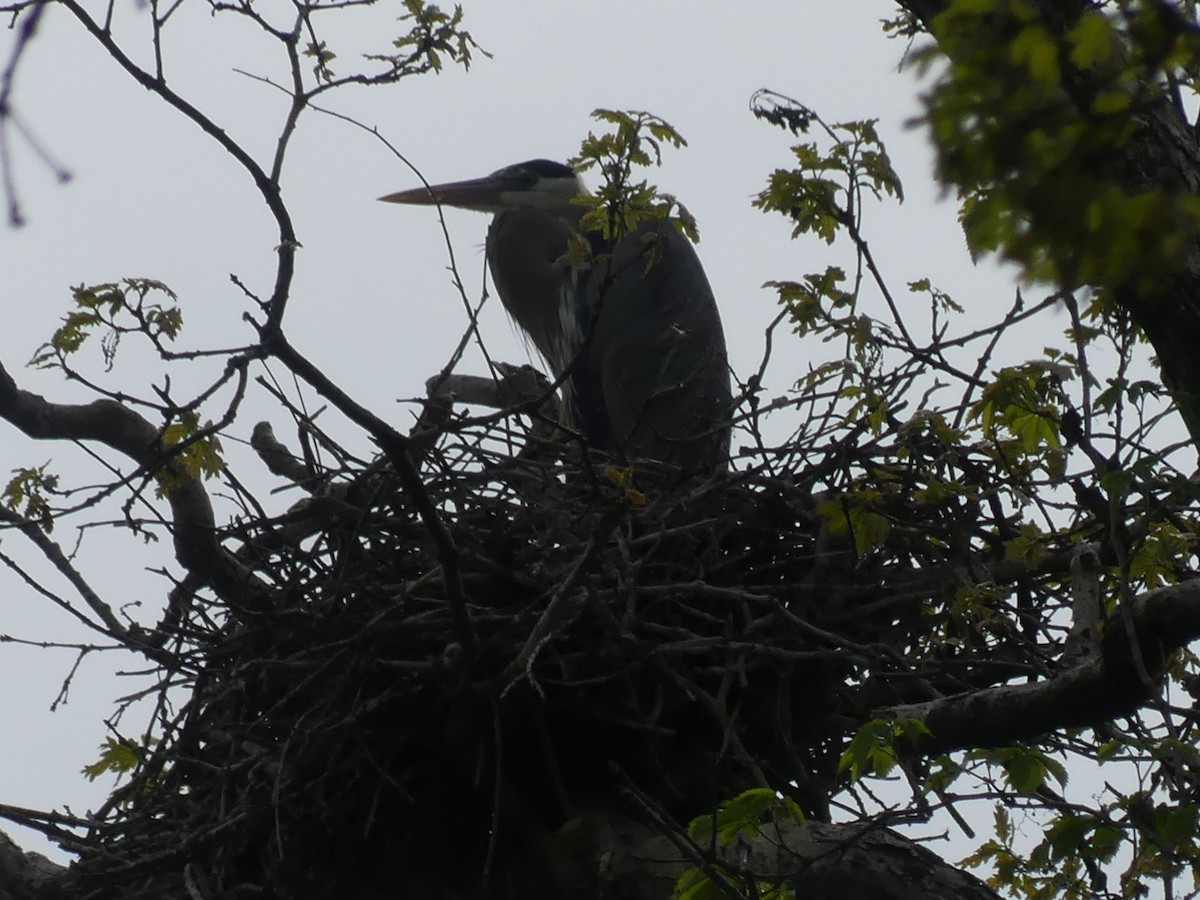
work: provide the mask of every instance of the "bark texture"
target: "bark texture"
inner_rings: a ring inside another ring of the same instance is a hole
[[[727,882],[731,897],[753,896],[748,885],[739,883],[739,873],[773,877],[788,883],[804,900],[998,900],[999,895],[979,880],[953,867],[928,849],[886,828],[809,823],[784,825],[750,838],[740,839],[722,850],[722,870],[715,875]],[[677,879],[686,869],[698,865],[705,848],[690,846],[685,838],[666,836],[622,817],[599,817],[574,819],[555,840],[552,852],[558,862],[558,884],[541,896],[567,898],[579,897],[660,900],[670,896]],[[23,852],[7,835],[0,833],[0,900],[71,900],[77,893],[70,884],[70,870],[34,853]]]

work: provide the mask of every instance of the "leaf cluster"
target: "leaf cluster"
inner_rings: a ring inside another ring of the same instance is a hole
[[[82,284],[71,289],[75,309],[65,316],[62,324],[47,342],[40,346],[31,360],[31,365],[41,368],[57,368],[68,372],[68,359],[80,351],[92,336],[98,334],[101,352],[106,370],[111,370],[123,337],[132,333],[143,336],[162,352],[166,342],[174,341],[182,328],[183,320],[177,297],[172,290],[160,281],[143,278],[127,278],[117,283],[104,283],[90,286]]]
[[[386,82],[429,72],[439,73],[443,70],[446,59],[469,70],[475,51],[488,55],[462,25],[464,17],[462,7],[456,4],[452,12],[445,12],[438,5],[421,0],[404,0],[405,14],[400,17],[401,22],[411,23],[410,31],[391,42],[397,52],[389,54],[366,54],[365,59],[386,62],[389,66]],[[316,59],[318,77],[331,79],[332,75],[326,68],[326,63],[334,57],[322,41],[310,46],[307,52]]]
[[[1157,287],[1179,264],[1181,250],[1200,235],[1200,202],[1186,189],[1169,190],[1131,177],[1123,162],[1134,150],[1138,119],[1170,101],[1169,86],[1191,85],[1200,62],[1200,32],[1186,24],[1170,4],[1147,0],[1082,5],[1064,29],[1053,6],[1026,0],[952,0],[931,26],[938,43],[915,54],[920,65],[940,71],[925,99],[927,122],[937,148],[939,180],[958,189],[962,199],[961,220],[973,253],[997,252],[1021,265],[1027,278],[1068,287],[1079,285]]]
[[[161,499],[180,484],[180,479],[209,479],[221,474],[225,469],[221,443],[213,422],[208,421],[201,425],[199,413],[194,410],[183,410],[163,429],[160,440],[170,462],[156,472],[157,485],[156,493]]]
[[[855,168],[854,136],[878,138],[865,129],[820,126],[819,138],[792,150],[800,165],[776,173],[760,198],[763,210],[787,216],[796,235],[849,244],[854,261],[795,279],[770,281],[782,304],[781,319],[799,333],[841,343],[842,355],[814,365],[796,387],[801,396],[825,398],[793,438],[820,446],[855,446],[867,454],[823,482],[828,489],[814,507],[826,536],[848,542],[864,562],[913,536],[900,508],[960,508],[963,533],[922,531],[921,539],[955,557],[968,530],[978,539],[976,559],[1043,569],[1072,544],[1095,541],[1104,564],[1096,576],[1101,615],[1118,615],[1123,597],[1188,577],[1200,528],[1195,486],[1187,468],[1151,438],[1172,414],[1161,384],[1133,376],[1143,339],[1104,291],[1082,301],[1062,290],[1031,306],[1021,293],[995,324],[954,334],[963,305],[924,276],[908,281],[908,298],[893,295],[864,238],[864,201],[889,199],[888,179]],[[950,808],[974,793],[1037,811],[1053,824],[1064,811],[1048,798],[1066,787],[1067,763],[1087,759],[1109,767],[1135,759],[1186,797],[1186,781],[1150,762],[1146,750],[1174,740],[1174,728],[1149,715],[1111,733],[1117,753],[1065,734],[934,761],[913,760],[904,749],[922,742],[922,733],[902,734],[889,718],[867,720],[843,746],[840,766],[863,813],[872,789],[855,785],[901,769],[914,788],[913,808]],[[1072,856],[1071,866],[1059,863],[1066,837],[1039,846],[1032,856],[1006,818],[971,863],[995,867],[996,881],[1022,896],[1106,896],[1114,844],[1132,862],[1119,877],[1131,891],[1153,878],[1171,878],[1189,852],[1157,839],[1149,821],[1118,814],[1127,800],[1111,795],[1071,807],[1097,841],[1096,853]],[[1066,580],[1039,601],[984,578],[970,577],[925,609],[924,633],[911,652],[951,658],[980,651],[1001,668],[1013,640],[1031,651],[1025,678],[1050,678],[1063,651],[1034,651],[1028,640],[1043,649],[1063,645],[1070,619],[1066,605],[1076,585]],[[774,98],[764,119],[790,131],[815,132],[820,115],[793,100],[780,111]],[[1019,338],[1000,361],[998,350],[1030,320],[1048,313],[1061,336],[1040,332],[1034,344]],[[928,309],[928,337],[918,338],[911,301],[920,298]],[[1183,653],[1170,670],[1186,682],[1197,668]],[[1158,846],[1158,863],[1138,863],[1147,846]],[[1027,74],[1036,50],[1026,46],[1018,53]],[[974,118],[955,123],[973,141]],[[1198,736],[1191,718],[1184,712],[1190,741]]]
[[[614,242],[637,229],[640,224],[649,221],[666,221],[694,241],[699,239],[695,219],[674,196],[662,193],[645,179],[636,177],[635,172],[641,168],[661,165],[663,147],[679,148],[686,146],[686,141],[676,129],[660,117],[644,111],[598,109],[592,112],[592,117],[609,126],[608,131],[592,132],[582,141],[580,151],[570,162],[579,172],[597,170],[603,181],[592,194],[580,197],[578,201],[584,208],[580,220],[581,230],[600,234],[606,241]]]
[[[855,782],[869,776],[888,776],[903,757],[906,747],[919,743],[922,738],[930,736],[931,732],[922,721],[914,719],[883,719],[877,718],[864,723],[849,741],[839,760],[839,769]]]
[[[857,223],[864,195],[903,199],[902,186],[876,130],[876,119],[826,124],[816,113],[799,102],[770,91],[759,91],[752,100],[751,109],[757,117],[795,133],[818,125],[828,141],[827,148],[810,141],[791,147],[795,161],[792,168],[775,170],[769,178],[767,187],[755,198],[754,205],[764,211],[779,212],[793,221],[793,237],[812,233],[831,245],[840,227]]]
[[[119,776],[128,775],[136,770],[144,758],[144,750],[130,739],[109,736],[100,747],[100,754],[97,760],[84,766],[82,772],[90,782],[107,775]]]
[[[25,519],[37,522],[42,529],[48,533],[53,529],[55,514],[48,498],[58,492],[59,477],[50,471],[50,462],[40,466],[15,469],[3,492],[2,503],[11,510],[21,514]]]
[[[727,847],[743,837],[773,836],[781,822],[803,824],[805,816],[795,801],[768,788],[752,788],[722,803],[711,814],[694,818],[687,827],[687,836],[708,860],[719,857],[719,848]],[[679,877],[673,892],[673,900],[723,900],[730,896],[732,886],[740,889],[738,893],[768,900],[790,900],[797,895],[784,883],[751,879],[748,884],[745,873],[718,862],[712,862],[705,865],[689,868]]]

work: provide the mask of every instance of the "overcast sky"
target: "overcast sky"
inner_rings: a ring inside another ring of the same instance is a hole
[[[652,180],[684,201],[700,222],[700,252],[722,309],[735,370],[752,371],[762,351],[762,331],[777,309],[763,281],[819,271],[833,258],[817,241],[791,242],[787,224],[754,210],[749,203],[773,167],[789,165],[789,136],[753,119],[747,105],[755,89],[769,87],[808,103],[830,121],[877,117],[909,196],[906,204],[869,211],[866,230],[884,273],[896,285],[928,275],[968,307],[989,308],[1011,296],[1011,282],[970,267],[951,204],[938,202],[926,139],[904,124],[919,112],[914,76],[896,72],[905,45],[882,37],[878,22],[895,11],[885,0],[762,2],[611,0],[595,2],[465,0],[466,26],[493,58],[382,89],[347,89],[324,99],[329,107],[378,129],[433,181],[475,176],[530,157],[569,158],[593,124],[588,114],[596,107],[648,109],[672,122],[690,142],[686,150],[670,152]],[[0,297],[5,306],[0,355],[24,385],[56,399],[88,400],[85,389],[20,367],[53,330],[67,306],[69,285],[138,276],[163,279],[182,297],[185,346],[235,346],[253,337],[240,318],[248,308],[230,273],[266,296],[274,263],[275,228],[246,177],[207,136],[131,81],[62,9],[51,8],[18,74],[14,105],[30,130],[74,177],[63,186],[19,139],[13,146],[25,227],[0,230]],[[395,400],[422,394],[424,380],[443,366],[467,321],[446,272],[447,259],[434,211],[377,204],[375,197],[417,184],[413,175],[368,133],[312,112],[302,121],[283,182],[302,245],[286,328],[293,342],[354,397],[403,424],[408,413]],[[79,773],[105,735],[103,720],[128,684],[109,677],[116,660],[85,659],[65,709],[48,712],[73,655],[0,644],[0,720],[20,729],[0,744],[0,802],[37,807],[99,805],[112,784],[89,785]],[[234,70],[281,79],[284,70],[276,47],[232,16],[211,17],[199,0],[186,0],[166,33],[167,73],[177,89],[263,160],[272,149],[285,103],[279,92]],[[165,544],[144,553],[127,541],[90,536],[80,552],[83,563],[105,569],[95,580],[112,604],[142,603],[143,618],[154,620],[166,587],[142,567],[169,564]],[[11,577],[0,579],[0,633],[29,638],[79,639],[67,617]],[[333,31],[334,70],[349,71],[357,50],[382,49],[400,3],[381,3]],[[448,210],[447,219],[464,280],[475,297],[482,283],[484,217]],[[7,432],[0,441],[0,479],[15,467],[80,459]],[[484,314],[483,329],[494,357],[521,362],[528,356],[496,302]],[[116,0],[118,31],[135,60],[149,62],[144,12],[135,0]],[[161,368],[131,345],[112,377],[135,389],[161,379]],[[803,373],[806,359],[825,349],[794,342],[781,347],[772,382],[778,390]],[[176,372],[176,385],[198,384],[211,368]],[[0,549],[26,559],[16,536],[5,535]],[[233,444],[228,452],[250,470],[258,464]],[[234,432],[248,438],[256,413],[249,413]],[[71,546],[76,534],[62,527],[54,536]],[[468,360],[462,371],[483,372],[479,360]]]

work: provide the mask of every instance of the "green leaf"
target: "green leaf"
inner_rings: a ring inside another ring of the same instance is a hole
[[[823,519],[830,535],[848,535],[853,541],[857,553],[864,554],[883,545],[890,533],[891,523],[887,517],[871,508],[871,504],[879,499],[878,491],[860,490],[818,503],[816,511]]]
[[[443,68],[443,56],[469,70],[475,50],[489,56],[477,43],[468,31],[462,28],[463,14],[461,6],[455,5],[453,13],[446,13],[439,6],[419,0],[403,0],[407,12],[400,20],[411,24],[410,31],[392,42],[398,54],[372,54],[365,58],[387,62],[392,70],[379,77],[387,81],[394,81],[406,76],[431,71],[438,74]]]
[[[139,748],[132,741],[107,737],[101,747],[100,757],[94,762],[84,766],[82,772],[90,782],[106,774],[122,775],[134,770],[140,761]]]
[[[49,471],[49,462],[38,467],[17,469],[13,471],[13,476],[6,485],[0,501],[7,507],[39,525],[45,532],[50,533],[53,528],[54,520],[48,497],[58,493],[59,477]]]
[[[1047,30],[1041,27],[1034,26],[1022,29],[1012,43],[1010,49],[1011,58],[1014,62],[1024,63],[1035,80],[1050,85],[1057,85],[1061,79],[1057,45]]]
[[[1009,0],[982,5],[971,0],[950,0],[931,26],[939,49],[953,64],[942,67],[926,96],[924,120],[938,149],[937,178],[963,198],[962,222],[972,253],[997,252],[1022,266],[1024,278],[1070,288],[1083,284],[1111,288],[1157,290],[1183,265],[1184,249],[1200,239],[1200,205],[1189,191],[1131,188],[1111,162],[1124,156],[1138,128],[1137,112],[1162,101],[1162,86],[1200,68],[1200,48],[1190,4],[1177,13],[1175,4],[1130,2],[1082,8],[1063,40],[1061,19],[1054,6]],[[1196,79],[1184,76],[1190,88]]]
[[[1114,28],[1108,17],[1098,10],[1087,10],[1080,15],[1067,36],[1071,44],[1070,57],[1072,63],[1082,69],[1091,69],[1113,58],[1117,44],[1117,36]]]
[[[1109,825],[1098,825],[1092,832],[1090,844],[1091,855],[1100,863],[1107,863],[1111,861],[1125,840],[1125,833],[1119,828]]]
[[[1018,756],[1006,764],[1006,772],[1011,784],[1018,792],[1027,794],[1032,793],[1044,783],[1047,775],[1047,770],[1040,758],[1032,755]]]
[[[770,825],[786,822],[802,824],[806,818],[793,800],[768,788],[753,788],[722,803],[714,813],[698,817],[690,822],[687,829],[689,838],[700,846],[727,846],[742,835],[756,836]],[[751,879],[716,862],[710,862],[707,871],[697,867],[686,870],[676,882],[673,897],[680,898],[723,900],[729,896],[726,885],[746,885]],[[764,881],[752,883],[751,895],[778,900],[790,900],[794,894],[784,885]],[[713,879],[712,874],[719,874],[720,880]]]
[[[577,203],[584,208],[580,218],[581,230],[599,233],[609,240],[615,240],[634,231],[642,222],[658,220],[667,222],[693,241],[698,241],[699,235],[694,217],[674,196],[657,191],[657,187],[633,176],[636,169],[661,164],[663,145],[678,148],[686,146],[686,141],[669,123],[647,111],[597,109],[592,112],[593,118],[612,127],[609,131],[598,134],[591,132],[581,145],[580,153],[570,161],[580,171],[598,169],[604,181],[593,194],[579,197]],[[586,255],[586,242],[579,242],[572,250],[572,256]]]
[[[1198,808],[1193,804],[1185,804],[1178,806],[1159,805],[1154,811],[1154,826],[1157,837],[1172,847],[1177,847],[1191,842],[1197,838]]]
[[[1029,453],[1037,452],[1044,446],[1057,450],[1063,446],[1059,434],[1059,424],[1056,419],[1037,411],[1029,411],[1010,407],[1005,411],[1009,414],[1007,424],[1009,429],[1017,438],[1023,450]]]
[[[764,826],[785,820],[800,824],[805,820],[803,813],[794,801],[769,788],[752,788],[720,804],[715,812],[695,818],[688,825],[689,836],[699,844],[710,843],[714,837],[719,845],[725,846],[743,834],[757,835]]]
[[[72,299],[77,308],[67,314],[49,341],[38,348],[29,364],[39,368],[66,368],[69,358],[83,348],[89,337],[96,333],[100,334],[100,347],[106,370],[112,368],[122,338],[129,334],[140,334],[160,346],[162,342],[175,340],[182,327],[182,315],[176,304],[177,298],[173,291],[160,281],[141,278],[127,278],[118,283],[106,283],[92,286],[80,285],[72,288]],[[159,294],[167,301],[156,299]]]
[[[1045,832],[1047,843],[1054,859],[1060,859],[1077,852],[1084,844],[1091,834],[1095,826],[1095,818],[1087,815],[1063,814],[1053,821]]]
[[[1116,502],[1121,502],[1130,494],[1135,484],[1135,480],[1130,472],[1120,469],[1110,469],[1101,476],[1100,484],[1110,499]]]
[[[757,195],[753,205],[767,212],[778,212],[792,221],[794,237],[811,233],[828,244],[832,243],[843,228],[854,224],[859,212],[859,198],[866,193],[879,199],[887,197],[903,200],[902,185],[876,129],[876,120],[871,119],[827,125],[811,110],[781,95],[760,91],[752,102],[756,116],[797,131],[806,130],[814,122],[819,123],[826,139],[823,145],[815,141],[800,143],[791,148],[795,166],[791,168],[778,168],[769,177],[767,187]]]
[[[1068,772],[1063,764],[1036,747],[1013,746],[970,751],[967,755],[968,759],[982,760],[992,765],[998,765],[1002,768],[1009,783],[1018,793],[1033,794],[1051,778],[1061,786],[1067,785]]]
[[[180,485],[183,478],[208,479],[224,471],[225,465],[221,452],[221,443],[215,434],[199,435],[212,429],[214,424],[209,421],[200,426],[198,414],[189,410],[164,428],[160,439],[164,450],[171,451],[167,462],[156,474],[157,482],[156,495],[161,498]]]
[[[1155,588],[1178,581],[1178,572],[1187,568],[1188,561],[1193,552],[1193,538],[1179,530],[1172,522],[1159,521],[1152,524],[1143,540],[1135,546],[1130,561],[1130,577],[1148,588]]]
[[[880,719],[869,720],[862,725],[847,745],[839,759],[838,770],[848,774],[852,780],[856,781],[870,775],[883,776],[891,772],[899,760],[898,743],[914,743],[932,734],[922,721],[914,719]]]

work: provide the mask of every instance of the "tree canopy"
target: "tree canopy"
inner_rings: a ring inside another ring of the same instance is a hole
[[[340,90],[394,85],[479,58],[469,11],[407,0],[398,27],[357,60],[338,45],[336,22],[371,3],[300,2],[271,14],[247,2],[209,3],[214,17],[254,28],[284,63],[286,81],[254,74],[287,96],[288,112],[271,148],[252,152],[177,87],[164,39],[179,4],[149,3],[142,32],[74,0],[20,0],[7,6],[17,36],[0,78],[0,170],[14,225],[21,207],[10,147],[28,134],[17,115],[21,64],[48,9],[67,13],[114,64],[235,163],[278,232],[269,279],[233,281],[247,303],[242,333],[191,345],[192,301],[153,277],[75,285],[61,324],[31,360],[91,393],[83,404],[29,391],[9,359],[0,361],[0,420],[35,440],[83,445],[110,473],[99,486],[38,457],[12,461],[0,520],[74,590],[62,597],[31,573],[28,587],[83,621],[102,645],[137,655],[149,686],[121,702],[151,707],[149,726],[114,724],[90,777],[122,776],[108,803],[90,815],[0,806],[0,817],[44,831],[76,858],[60,871],[0,844],[0,894],[110,897],[388,896],[803,897],[1179,897],[1199,892],[1200,838],[1196,561],[1200,371],[1200,161],[1195,120],[1200,24],[1194,4],[1132,0],[903,0],[887,24],[925,78],[922,122],[937,149],[937,180],[959,206],[970,253],[1012,261],[1022,274],[1009,306],[989,315],[938,287],[936,247],[926,277],[894,285],[877,266],[871,211],[904,195],[875,120],[848,120],[767,88],[750,98],[754,116],[792,141],[790,157],[764,176],[754,205],[828,258],[807,271],[764,272],[779,302],[758,372],[740,372],[731,469],[692,479],[647,459],[623,467],[599,458],[554,417],[553,388],[537,371],[497,363],[486,377],[456,371],[474,324],[407,424],[355,397],[289,336],[289,304],[302,280],[285,174],[296,126]],[[695,234],[690,213],[649,183],[662,151],[683,137],[653,111],[604,109],[573,162],[602,177],[584,225],[611,230],[660,216]],[[62,536],[61,522],[112,502],[129,542],[170,536],[161,606],[145,619],[100,594]],[[108,372],[128,352],[147,352],[158,370],[149,388],[129,389]],[[829,352],[793,372],[785,395],[767,394],[764,370],[816,344]],[[958,870],[913,839],[954,829],[974,848]],[[194,360],[216,363],[207,383],[170,376]],[[255,469],[230,463],[235,440],[251,443]],[[266,496],[281,486],[304,498],[279,512]],[[270,400],[270,422],[248,419],[253,395]],[[465,307],[479,302],[452,268]]]

